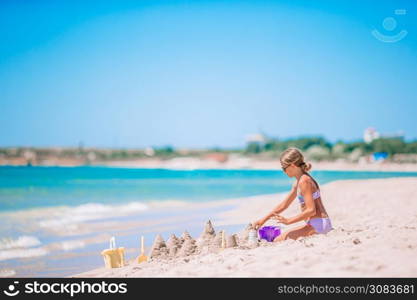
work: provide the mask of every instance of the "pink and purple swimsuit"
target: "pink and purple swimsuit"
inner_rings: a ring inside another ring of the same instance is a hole
[[[310,225],[315,229],[317,233],[325,234],[326,233],[333,229],[331,223],[330,218],[313,218],[306,222],[306,223]],[[301,205],[305,204],[304,199],[302,195],[298,193],[297,196],[299,201]],[[313,200],[320,198],[320,192],[318,189],[317,191],[313,193]]]

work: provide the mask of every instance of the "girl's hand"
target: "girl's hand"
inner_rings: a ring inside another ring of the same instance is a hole
[[[258,229],[265,223],[265,220],[263,219],[262,219],[252,222],[252,226],[257,230]]]
[[[289,220],[286,218],[277,214],[274,214],[274,219],[275,219],[279,222],[283,224],[287,225],[291,224]]]

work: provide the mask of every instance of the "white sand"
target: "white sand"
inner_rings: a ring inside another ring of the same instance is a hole
[[[384,179],[337,181],[322,186],[323,202],[332,220],[334,230],[325,235],[319,235],[276,243],[272,243],[252,249],[246,250],[235,248],[228,248],[217,253],[195,255],[167,260],[157,260],[140,264],[130,261],[124,268],[112,269],[101,268],[70,277],[417,277],[417,178],[395,178],[393,179]],[[216,231],[222,230],[221,225],[247,223],[259,218],[279,202],[278,195],[267,195],[243,199],[236,210],[223,212],[220,216],[223,221],[213,225]],[[300,211],[295,200],[284,216],[292,216]],[[202,231],[205,224],[201,224]]]

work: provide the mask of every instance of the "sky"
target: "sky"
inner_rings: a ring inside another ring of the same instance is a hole
[[[0,147],[30,146],[35,147],[77,147],[81,141],[85,147],[118,147],[137,148],[166,146],[196,148],[216,147],[231,148],[244,146],[248,135],[260,132],[272,137],[283,139],[301,136],[322,136],[332,142],[360,140],[366,127],[373,127],[383,134],[404,133],[406,140],[417,140],[417,1],[206,1],[45,1],[1,0],[0,6]]]

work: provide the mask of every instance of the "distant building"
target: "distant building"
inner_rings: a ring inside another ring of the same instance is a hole
[[[380,136],[379,132],[374,128],[372,127],[368,127],[370,128],[365,129],[363,138],[365,142],[366,143],[370,143],[374,140],[379,138]]]
[[[247,143],[256,143],[262,145],[266,144],[267,138],[265,135],[258,133],[257,134],[253,134],[247,135],[246,140]]]
[[[151,147],[146,147],[144,151],[145,155],[150,156],[154,156],[155,154],[155,150]]]
[[[379,138],[392,139],[404,139],[404,132],[400,131],[400,132],[393,134],[380,134],[375,128],[371,127],[370,127],[366,129],[365,129],[363,138],[365,142],[366,143],[370,143],[374,140]]]

